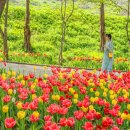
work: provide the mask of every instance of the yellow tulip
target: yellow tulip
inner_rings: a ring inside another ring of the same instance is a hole
[[[121,116],[121,112],[119,110],[118,112],[118,116]]]
[[[109,92],[112,96],[114,94],[113,90],[110,90]]]
[[[112,100],[112,105],[116,105],[117,103],[117,101],[116,100]]]
[[[88,110],[88,108],[85,108],[83,105],[81,108],[83,112],[87,112]]]
[[[33,114],[35,117],[39,117],[39,115],[40,115],[38,111],[34,111]]]
[[[23,79],[23,75],[21,73],[19,76],[20,79]]]
[[[128,98],[128,95],[126,94],[122,96],[125,98]]]
[[[55,100],[58,101],[60,100],[60,96],[59,95],[55,95]]]
[[[77,104],[78,103],[78,99],[73,99],[74,104]]]
[[[24,111],[19,111],[17,114],[18,119],[23,119],[25,116],[26,115]]]
[[[128,110],[130,110],[130,104],[128,104],[127,107]]]
[[[7,73],[10,77],[11,73],[9,70]]]
[[[115,98],[114,95],[110,95],[110,99],[114,100],[113,99]]]
[[[127,120],[130,121],[130,114],[127,114]]]
[[[43,69],[47,69],[47,66],[43,66]]]
[[[6,105],[2,107],[2,111],[5,113],[7,113],[9,108],[8,107],[7,105]]]
[[[3,60],[3,58],[0,58],[0,62],[4,61]]]
[[[53,99],[51,100],[56,100],[56,96],[54,95],[53,94],[51,98]]]
[[[95,93],[95,96],[99,97],[100,94],[97,90]]]
[[[38,101],[42,103],[43,101],[41,97],[40,98],[39,96]]]
[[[100,83],[100,87],[103,87],[103,83]]]
[[[74,98],[77,99],[78,99],[78,94],[74,94]]]
[[[35,86],[33,83],[31,86],[31,90],[32,90],[36,87]]]
[[[106,120],[106,117],[103,117],[102,120]]]
[[[20,109],[22,108],[22,102],[18,102],[17,104],[17,108]]]
[[[95,101],[96,101],[100,98],[97,97],[95,97]]]
[[[90,88],[90,92],[93,92],[93,88]]]
[[[95,102],[95,98],[93,97],[91,97],[90,100],[90,102],[94,103]]]
[[[89,110],[94,110],[94,109],[93,105],[90,105],[89,108]]]
[[[106,97],[107,95],[107,93],[105,92],[103,92],[103,97]]]
[[[8,94],[11,95],[12,95],[13,91],[12,89],[8,89]]]
[[[6,76],[2,76],[3,81],[7,80],[6,79]]]
[[[72,94],[76,93],[75,92],[75,90],[73,88],[69,88],[69,92]]]
[[[106,88],[105,87],[104,92],[108,92],[108,89]]]
[[[46,78],[49,76],[46,74],[44,74],[43,77]]]
[[[2,77],[6,77],[6,74],[4,73],[2,73]]]
[[[127,115],[124,113],[122,113],[121,116],[122,119],[125,120],[127,119]]]
[[[14,71],[12,71],[12,76],[16,76],[16,72]]]
[[[25,80],[23,80],[21,81],[22,85],[25,85]]]
[[[122,91],[122,93],[126,94],[124,93],[128,92],[124,89]]]
[[[33,82],[38,83],[38,79],[34,79],[36,80]]]
[[[37,98],[36,94],[32,94],[32,99],[33,101],[36,97]]]
[[[38,69],[36,68],[38,67],[34,66],[34,70]]]

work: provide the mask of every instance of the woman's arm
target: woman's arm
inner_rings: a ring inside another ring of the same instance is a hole
[[[109,42],[106,46],[106,48],[108,51],[112,51],[112,42]]]

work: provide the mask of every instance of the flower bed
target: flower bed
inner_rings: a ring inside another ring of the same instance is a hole
[[[43,74],[43,77],[36,78],[34,74],[24,75],[11,71],[5,72],[7,71],[2,72],[0,76],[0,95],[1,99],[0,106],[0,129],[3,130],[9,129],[18,130],[56,130],[107,130],[128,130],[130,125],[130,94],[129,96],[130,88],[130,71],[126,72],[122,74],[119,71],[118,76],[113,73],[109,75],[105,73],[96,76],[96,72],[88,72],[85,70],[73,70],[69,69],[61,70],[60,68],[56,68],[52,67],[53,76],[48,76],[47,74]]]

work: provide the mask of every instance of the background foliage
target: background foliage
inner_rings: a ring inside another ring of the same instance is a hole
[[[10,56],[10,61],[25,62],[29,63],[42,64],[58,64],[58,59],[59,51],[61,36],[61,27],[60,6],[60,2],[50,1],[42,1],[31,0],[31,32],[32,36],[31,38],[31,42],[33,49],[34,56],[29,56],[23,48],[23,32],[25,12],[24,2],[19,0],[19,2],[12,0],[10,4],[9,11],[8,35],[9,50]],[[82,61],[76,60],[72,60],[72,58],[79,57],[87,57],[102,58],[103,54],[99,50],[100,39],[99,32],[99,14],[98,5],[88,3],[86,4],[76,3],[75,11],[68,24],[67,29],[66,43],[64,46],[64,54],[63,52],[64,57],[63,66],[73,66],[78,67],[93,68],[93,69],[101,67],[101,63],[94,60],[86,60]],[[125,26],[126,17],[120,9],[112,5],[108,5],[106,8],[106,32],[112,34],[113,38],[115,55],[115,59],[120,57],[127,58],[129,57],[129,49],[126,37]],[[121,62],[115,65],[114,68],[116,69],[129,70],[128,62],[125,63]],[[2,49],[2,44],[0,44],[0,48]],[[0,43],[2,43],[1,38]]]

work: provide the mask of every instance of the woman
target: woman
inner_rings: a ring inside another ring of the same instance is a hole
[[[108,73],[112,71],[114,57],[113,54],[113,45],[112,38],[111,34],[106,34],[106,44],[104,46],[104,55],[102,65],[102,72],[107,71]]]

